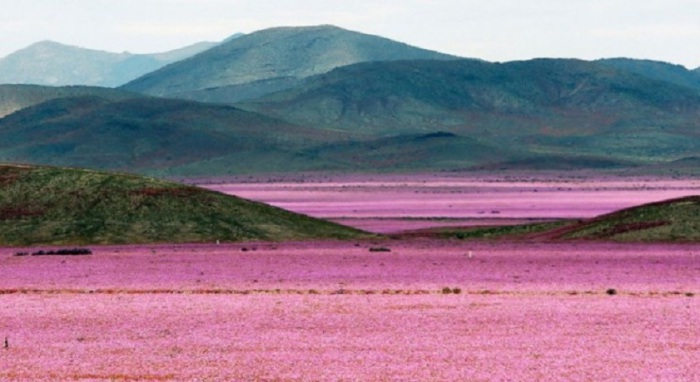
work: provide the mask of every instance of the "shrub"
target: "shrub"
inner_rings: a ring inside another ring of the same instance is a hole
[[[606,290],[606,294],[611,295],[615,295],[617,294],[617,290],[613,288],[610,288]]]
[[[450,294],[454,291],[449,287],[446,287],[442,288],[442,294]]]
[[[369,250],[371,252],[391,252],[391,249],[386,247],[370,247]]]
[[[31,253],[32,256],[39,256],[56,255],[60,256],[73,255],[91,255],[92,251],[87,248],[72,248],[68,249],[64,249],[52,250],[45,251],[41,250]],[[22,254],[24,255],[16,254],[18,256],[26,256],[26,253]]]
[[[461,294],[462,291],[461,288],[460,288],[457,287],[452,289],[452,293],[457,294]]]

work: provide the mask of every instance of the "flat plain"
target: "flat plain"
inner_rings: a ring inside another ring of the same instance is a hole
[[[700,318],[700,244],[623,244],[585,241],[563,242],[521,242],[378,238],[364,241],[262,242],[132,246],[93,246],[90,256],[14,256],[37,248],[0,248],[0,335],[8,339],[0,361],[0,380],[132,381],[137,380],[283,380],[636,380],[685,381],[700,380],[700,353],[696,324]],[[363,188],[368,179],[321,182],[245,183],[211,186],[228,191],[254,186],[260,201],[287,191],[284,201],[276,204],[322,216],[321,212],[351,221],[389,222],[399,231],[403,222],[439,225],[452,218],[471,222],[479,219],[583,218],[631,204],[697,193],[698,182],[667,179],[655,182],[637,179],[559,182],[503,179],[459,186],[438,184],[429,178],[409,186],[404,178],[382,178],[378,187]],[[378,207],[373,196],[393,201],[394,209]],[[310,186],[326,195],[309,193]]]

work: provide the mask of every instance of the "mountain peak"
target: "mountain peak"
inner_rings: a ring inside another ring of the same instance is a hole
[[[411,46],[385,38],[348,30],[332,25],[319,25],[296,27],[275,27],[251,33],[223,43],[199,55],[148,74],[126,85],[125,89],[151,95],[183,98],[201,101],[230,102],[253,97],[246,97],[246,88],[255,83],[265,85],[265,90],[256,92],[257,96],[284,89],[307,77],[328,72],[336,68],[362,62],[431,59],[449,60],[457,57]]]

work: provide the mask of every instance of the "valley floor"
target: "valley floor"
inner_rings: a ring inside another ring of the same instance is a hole
[[[700,317],[700,244],[614,244],[587,242],[477,242],[404,237],[377,241],[259,243],[91,247],[92,256],[13,256],[19,252],[37,249],[0,248],[0,339],[7,337],[7,346],[0,350],[0,381],[211,381],[234,380],[285,381],[378,381],[625,380],[700,381],[700,350],[697,327]],[[210,183],[207,187],[379,232],[394,232],[446,225],[501,224],[545,219],[584,218],[647,202],[700,193],[700,181],[676,179],[547,177],[464,177],[442,176],[371,176],[281,180],[269,179]]]
[[[416,239],[369,242],[326,242],[92,247],[93,256],[13,256],[22,248],[0,248],[0,335],[8,338],[8,347],[0,350],[0,380],[132,381],[137,380],[552,380],[700,380],[700,356],[696,326],[700,316],[700,245],[571,244],[535,243],[475,243]]]
[[[283,208],[378,233],[393,234],[398,232],[444,226],[509,225],[545,220],[590,218],[617,210],[647,203],[700,194],[700,180],[691,178],[645,177],[620,177],[586,173],[554,173],[544,173],[497,175],[470,173],[465,174],[455,173],[397,175],[348,175],[269,177],[230,179],[211,179],[201,186],[226,193],[271,204]]]

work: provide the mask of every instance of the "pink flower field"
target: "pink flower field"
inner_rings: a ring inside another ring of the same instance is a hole
[[[516,224],[526,219],[586,218],[641,204],[692,195],[700,194],[700,180],[660,178],[608,178],[584,176],[552,175],[531,176],[521,175],[509,177],[462,175],[426,175],[340,176],[292,181],[257,179],[243,183],[212,183],[203,185],[211,189],[267,203],[290,210],[380,233],[388,233],[439,226],[479,224],[479,220],[489,220],[498,224]]]
[[[18,249],[3,249],[0,258],[4,275],[0,283],[0,334],[8,337],[9,348],[1,349],[0,380],[20,381],[201,380],[596,380],[700,380],[700,349],[696,324],[700,318],[700,245],[528,244],[481,244],[424,240],[388,241],[377,242],[259,243],[211,245],[94,247],[92,256],[58,257],[13,257]],[[390,248],[392,252],[369,252],[376,244]],[[614,296],[605,292],[614,287]]]
[[[0,354],[0,381],[586,381],[700,381],[700,244],[619,244],[588,242],[477,242],[408,238],[341,242],[238,243],[135,246],[91,246],[92,256],[14,256],[37,248],[0,248],[0,340],[8,339]],[[445,225],[500,224],[566,217],[586,217],[639,203],[698,193],[700,183],[691,180],[605,179],[523,179],[405,176],[351,177],[299,182],[256,182],[212,185],[208,187],[322,217],[329,217],[377,232],[392,232]]]

